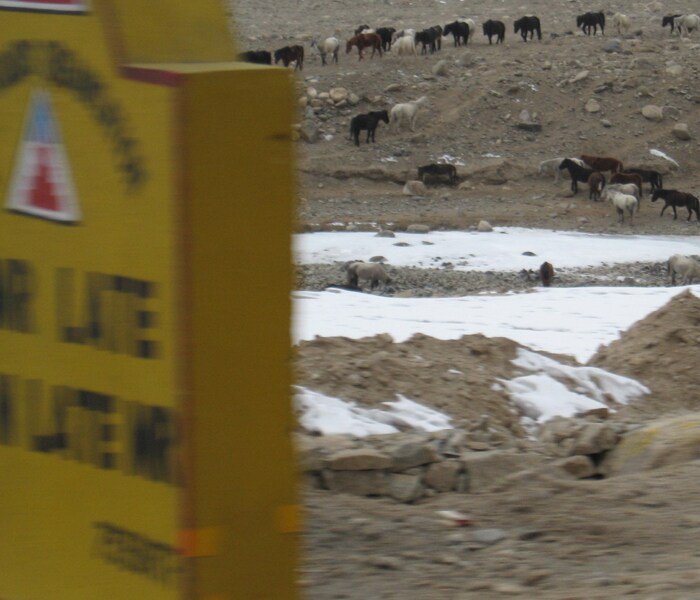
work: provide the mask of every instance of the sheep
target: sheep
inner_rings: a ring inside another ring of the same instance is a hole
[[[554,276],[554,271],[553,267],[550,263],[545,261],[541,265],[539,269],[540,278],[543,286],[548,287],[550,286]]]
[[[428,99],[425,95],[416,100],[398,104],[392,107],[390,114],[390,128],[397,130],[403,121],[408,121],[411,131],[415,131],[415,125],[419,107],[428,103]]]
[[[618,222],[623,224],[625,212],[629,212],[631,222],[634,215],[634,210],[638,211],[639,203],[636,197],[634,196],[605,188],[601,196],[602,200],[608,200],[615,206],[618,216]]]
[[[631,25],[630,18],[626,15],[619,13],[615,13],[612,18],[612,24],[616,29],[619,35],[627,34],[628,31]]]
[[[370,290],[374,290],[380,282],[385,285],[391,282],[391,279],[382,265],[378,263],[367,263],[360,261],[351,261],[344,263],[343,268],[346,272],[347,276],[347,286],[359,287],[359,281],[370,281]]]
[[[321,57],[322,65],[326,66],[326,56],[331,55],[334,63],[338,64],[338,53],[340,45],[340,41],[335,37],[329,37],[320,42],[313,40],[310,45],[312,48],[317,46]]]
[[[671,274],[671,282],[674,286],[676,282],[676,274],[681,275],[681,285],[692,284],[694,279],[700,279],[700,264],[692,258],[678,254],[674,254],[667,262],[667,274]]]
[[[589,199],[597,202],[600,198],[601,193],[606,183],[605,177],[601,172],[595,171],[590,175],[588,179],[589,193]]]
[[[411,55],[415,56],[417,55],[414,36],[412,35],[405,35],[400,37],[394,42],[394,46],[399,56]]]

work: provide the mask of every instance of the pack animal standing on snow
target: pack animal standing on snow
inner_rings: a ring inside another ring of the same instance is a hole
[[[553,267],[551,263],[544,261],[540,266],[539,270],[540,278],[541,282],[544,287],[550,287],[552,281],[554,276],[554,271]]]

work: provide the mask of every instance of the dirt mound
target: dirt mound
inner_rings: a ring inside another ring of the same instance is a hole
[[[636,403],[635,408],[644,412],[662,414],[700,409],[700,381],[697,376],[698,368],[697,348],[700,344],[700,299],[688,290],[672,298],[667,304],[636,323],[617,340],[599,350],[590,360],[589,364],[632,377],[648,386],[654,392],[644,400]]]
[[[312,341],[303,342],[296,348],[296,384],[336,397],[363,405],[381,407],[382,402],[395,401],[398,394],[446,413],[453,417],[456,428],[467,428],[486,414],[493,425],[502,427],[519,437],[525,435],[520,423],[520,415],[516,412],[507,392],[497,384],[499,379],[512,379],[517,371],[511,362],[515,357],[520,344],[505,338],[491,338],[480,335],[467,335],[457,340],[441,340],[419,334],[402,343],[394,343],[389,335],[381,335],[355,340],[342,337],[318,338]],[[567,357],[555,357],[561,361],[567,361]]]

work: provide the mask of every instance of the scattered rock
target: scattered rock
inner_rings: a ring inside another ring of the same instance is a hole
[[[483,232],[489,232],[493,231],[493,228],[489,222],[485,220],[481,220],[478,224],[477,229],[478,231]]]
[[[661,107],[654,105],[646,105],[641,109],[642,114],[646,119],[657,122],[663,120],[663,110]]]
[[[405,183],[403,190],[403,194],[410,196],[425,196],[428,194],[428,190],[423,182],[418,180],[410,180]]]
[[[672,132],[675,137],[680,140],[686,141],[691,139],[691,135],[688,129],[688,125],[685,123],[676,123],[673,128]]]

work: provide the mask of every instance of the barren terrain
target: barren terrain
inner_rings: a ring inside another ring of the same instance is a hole
[[[649,200],[648,185],[634,222],[619,224],[610,203],[589,201],[585,184],[573,195],[568,181],[538,174],[540,160],[586,153],[620,158],[624,164],[657,169],[664,174],[664,186],[700,194],[700,31],[683,40],[660,26],[664,14],[698,12],[697,2],[619,2],[609,8],[631,15],[632,29],[611,48],[616,35],[609,24],[605,36],[586,37],[575,29],[575,15],[601,8],[578,1],[563,3],[498,1],[471,7],[458,0],[327,0],[238,0],[234,10],[240,50],[273,49],[302,42],[306,51],[304,70],[294,74],[299,100],[298,171],[299,175],[298,232],[331,229],[401,230],[414,223],[434,229],[471,229],[484,219],[494,226],[518,226],[622,234],[700,235],[700,225],[682,209],[677,220]],[[700,461],[600,480],[568,480],[539,471],[482,494],[444,493],[408,505],[385,499],[353,497],[305,487],[306,523],[300,581],[305,599],[382,598],[458,600],[500,598],[590,599],[595,598],[692,599],[700,588],[700,502]],[[539,450],[514,421],[505,394],[491,388],[496,378],[511,376],[515,342],[470,336],[449,342],[420,337],[398,345],[381,337],[365,340],[321,339],[296,348],[298,382],[330,394],[370,405],[399,392],[446,411],[467,430],[485,413],[524,452]],[[696,360],[700,336],[700,301],[686,295],[628,331],[619,342],[595,356],[590,363],[641,380],[653,393],[610,418],[624,431],[666,415],[697,411],[700,405]],[[450,37],[433,56],[399,57],[392,53],[358,62],[356,50],[345,55],[344,43],[358,25],[423,28],[458,18],[474,18],[478,31],[467,47],[455,48]],[[379,125],[375,143],[355,146],[347,139],[351,116],[422,97],[430,99],[413,132]],[[420,195],[404,195],[403,186],[423,163],[446,161],[457,164],[458,186],[433,185]],[[441,295],[520,289],[526,285],[518,275],[468,283],[445,272]],[[543,40],[525,43],[513,34],[512,21],[525,14],[537,14],[542,20]],[[309,41],[333,35],[342,41],[339,64],[324,66]],[[341,276],[312,265],[299,270],[299,287],[319,289]],[[490,47],[480,28],[489,17],[506,22],[506,43]],[[435,516],[440,509],[459,510],[472,516],[475,527],[451,528]],[[666,285],[661,265],[635,265],[635,277],[645,285]],[[385,376],[371,390],[347,376],[361,369],[380,371]],[[562,275],[558,285],[591,285],[603,272]],[[422,294],[420,274],[407,273],[395,292]],[[311,102],[335,87],[357,96],[344,103]],[[457,354],[469,381],[441,376]],[[663,119],[653,122],[640,113],[646,104],[663,108]],[[518,128],[524,109],[540,130]],[[691,139],[681,140],[672,131],[680,123],[687,124]],[[649,149],[660,149],[681,166],[650,154]]]

